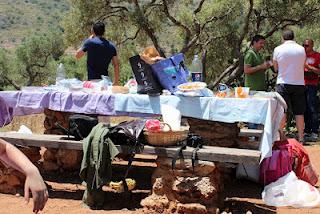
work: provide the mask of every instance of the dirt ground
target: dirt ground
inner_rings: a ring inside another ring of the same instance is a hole
[[[104,210],[91,210],[82,206],[81,200],[85,187],[81,185],[81,180],[77,177],[78,172],[70,173],[48,174],[42,174],[48,186],[50,197],[45,208],[41,213],[50,214],[61,214],[66,213],[70,214],[111,213],[118,214],[137,213],[141,213],[140,200],[150,195],[151,183],[151,176],[156,165],[151,161],[144,163],[135,163],[128,176],[137,180],[137,187],[134,191],[130,199],[126,199],[122,194],[107,192],[107,202]],[[264,213],[269,214],[273,213],[288,214],[300,214],[305,213],[316,214],[320,213],[320,206],[312,209],[298,209],[287,207],[279,208],[266,206],[261,199],[262,187],[255,183],[244,180],[236,180],[231,184],[227,184],[223,193],[224,206],[220,211],[232,212],[233,214],[242,213]],[[32,213],[32,200],[26,205],[22,196],[16,195],[0,194],[0,214],[23,214]],[[2,129],[7,130],[17,130],[20,125],[24,124],[32,128],[33,133],[42,133],[43,129],[42,123],[44,119],[43,115],[37,115],[32,117],[31,121],[29,117],[22,117],[12,122],[12,124]],[[306,146],[313,164],[320,174],[320,141],[316,145],[310,146]],[[115,177],[123,175],[127,166],[117,163],[113,169]],[[318,182],[317,186],[320,191],[320,182]],[[35,127],[35,124],[40,124],[39,127]]]
[[[137,164],[133,167],[131,177],[135,178],[138,182],[138,188],[132,193],[131,203],[123,198],[122,194],[112,193],[107,193],[107,204],[104,210],[91,210],[82,206],[81,200],[84,189],[79,179],[75,178],[76,172],[68,174],[63,173],[57,177],[55,174],[43,175],[50,189],[50,198],[43,212],[40,213],[52,214],[71,213],[69,214],[102,213],[119,213],[123,214],[130,213],[141,213],[139,201],[149,195],[151,187],[150,180],[155,164],[149,163],[142,167]],[[224,192],[224,207],[225,211],[235,213],[246,213],[250,210],[253,213],[262,213],[297,214],[305,213],[316,214],[320,213],[320,207],[309,209],[297,209],[288,207],[278,208],[266,206],[261,199],[262,186],[252,182],[243,180],[237,180],[230,185],[227,185]],[[25,204],[22,196],[15,195],[0,194],[0,200],[1,214],[20,214],[32,213],[32,201],[27,205]],[[320,141],[319,145],[307,146],[309,154],[316,169],[320,172]],[[114,174],[121,175],[124,171],[126,166],[116,165]]]

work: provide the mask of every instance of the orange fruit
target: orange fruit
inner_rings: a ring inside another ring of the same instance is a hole
[[[240,96],[243,94],[243,91],[242,87],[238,87],[236,91],[239,97]]]

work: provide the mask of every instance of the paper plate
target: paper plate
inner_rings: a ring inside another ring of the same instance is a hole
[[[178,88],[181,91],[188,92],[186,91],[191,91],[200,90],[206,88],[207,84],[204,82],[187,82],[189,83],[184,83],[179,85]]]

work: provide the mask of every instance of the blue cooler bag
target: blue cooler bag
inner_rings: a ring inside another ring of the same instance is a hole
[[[151,66],[153,71],[154,77],[155,75],[162,86],[162,87],[168,90],[172,93],[173,93],[178,90],[177,86],[183,83],[186,83],[189,75],[188,71],[184,65],[184,56],[181,52],[179,54],[171,56],[171,57],[160,61],[152,65]]]

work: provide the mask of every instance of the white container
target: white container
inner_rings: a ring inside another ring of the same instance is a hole
[[[161,107],[161,112],[163,120],[163,122],[169,124],[173,132],[174,131],[178,131],[180,130],[181,122],[181,113],[179,110],[172,106],[164,104],[162,104]]]
[[[56,77],[56,85],[60,85],[59,84],[60,81],[65,79],[66,78],[66,74],[64,66],[62,63],[60,63],[57,68]]]

